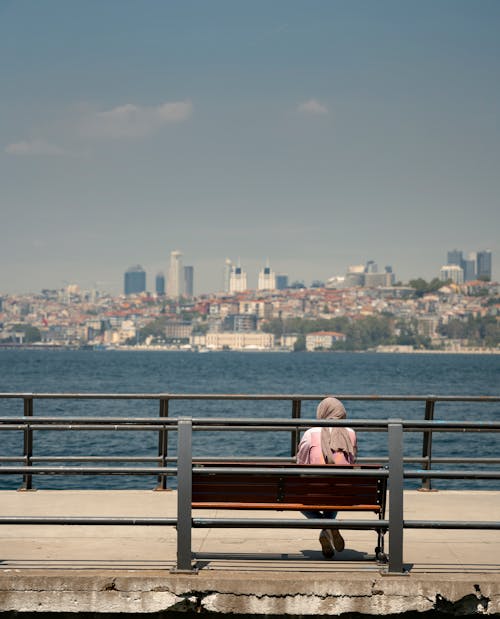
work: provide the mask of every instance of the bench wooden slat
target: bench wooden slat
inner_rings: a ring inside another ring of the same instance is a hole
[[[369,511],[378,513],[380,518],[384,507],[386,479],[368,476],[349,477],[330,475],[305,475],[284,476],[268,474],[231,472],[203,473],[198,472],[195,467],[193,471],[193,484],[192,507],[200,509],[214,508],[221,509],[265,509],[284,510],[329,509],[339,511]],[[252,464],[226,463],[222,465],[213,463],[218,468],[229,467],[236,468],[241,467],[252,468]],[[381,467],[374,465],[359,465],[351,468],[364,469],[376,469]],[[287,465],[272,464],[271,468],[302,467],[293,464]],[[210,463],[203,463],[203,469],[209,468]],[[265,463],[259,463],[254,466],[270,466]]]
[[[380,506],[375,504],[346,505],[334,504],[327,504],[282,503],[278,504],[274,503],[258,503],[250,502],[246,503],[238,502],[233,503],[229,502],[201,501],[192,502],[193,509],[228,509],[235,510],[239,509],[243,510],[247,509],[249,510],[254,509],[259,510],[263,509],[274,510],[291,510],[298,511],[314,509],[315,510],[323,510],[325,509],[339,511],[368,511],[376,513],[380,512]]]

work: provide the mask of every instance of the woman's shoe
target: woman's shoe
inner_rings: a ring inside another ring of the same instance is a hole
[[[322,549],[322,553],[325,558],[331,558],[334,556],[333,539],[331,531],[328,529],[323,529],[319,535],[319,539]]]
[[[338,529],[331,529],[330,532],[331,532],[332,540],[333,545],[336,551],[341,552],[344,550],[345,546],[345,542],[343,538]]]

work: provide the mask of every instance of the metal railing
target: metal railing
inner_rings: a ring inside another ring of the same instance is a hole
[[[170,418],[170,403],[176,401],[261,401],[276,402],[283,401],[291,403],[291,419],[299,421],[302,417],[302,404],[306,401],[320,401],[326,394],[308,394],[180,394],[169,393],[155,394],[62,393],[0,393],[0,401],[4,399],[22,399],[24,416],[35,418],[35,401],[48,400],[70,401],[79,400],[91,400],[108,401],[113,400],[140,401],[157,400],[160,419]],[[0,456],[0,462],[22,462],[27,467],[32,467],[38,462],[156,462],[161,469],[173,460],[168,454],[168,425],[160,426],[158,430],[158,450],[156,456],[34,456],[34,431],[37,427],[36,423],[25,425],[22,452],[22,456]],[[435,420],[435,410],[437,402],[448,403],[489,403],[500,402],[500,396],[412,395],[369,395],[335,394],[337,398],[343,401],[374,402],[420,402],[424,403],[423,420],[430,421]],[[492,457],[433,457],[433,428],[422,429],[422,457],[405,457],[404,462],[421,464],[423,471],[431,471],[434,464],[453,464],[459,462],[463,464],[500,464],[500,458]],[[290,459],[294,458],[300,435],[299,425],[290,427]],[[421,473],[421,491],[431,491],[433,476]],[[33,490],[33,477],[28,471],[23,476],[22,490]],[[158,476],[157,490],[167,490],[167,476],[162,474]],[[360,457],[358,462],[386,461],[387,458]]]
[[[403,432],[500,432],[500,422],[436,421],[407,421],[400,419],[378,420],[308,420],[209,418],[69,418],[24,416],[20,417],[0,417],[0,431],[61,431],[104,430],[113,432],[122,431],[178,432],[176,466],[145,467],[45,466],[0,466],[0,475],[149,475],[176,476],[178,481],[177,505],[177,518],[88,518],[0,517],[0,524],[104,524],[177,526],[177,571],[193,573],[191,534],[193,527],[251,527],[318,528],[336,525],[334,520],[316,520],[248,518],[223,519],[192,517],[192,474],[195,461],[192,452],[192,433],[206,431],[299,431],[312,426],[348,426],[359,429],[388,433],[388,469],[376,471],[372,475],[387,476],[389,484],[389,518],[382,520],[342,520],[342,529],[367,529],[382,528],[389,532],[390,548],[387,574],[398,575],[405,573],[403,558],[403,529],[414,528],[471,529],[500,529],[500,522],[480,521],[453,521],[403,520],[403,488],[405,479],[417,479],[422,477],[450,479],[500,479],[500,471],[456,470],[408,470],[404,468]],[[263,467],[260,471],[275,474],[298,474],[292,467],[287,470]],[[346,469],[340,473],[348,478],[356,475],[356,470]],[[318,473],[318,467],[311,467],[310,474]],[[245,469],[240,466],[237,470],[244,473]],[[231,472],[231,467],[225,467],[224,471]],[[340,475],[337,467],[334,475]]]

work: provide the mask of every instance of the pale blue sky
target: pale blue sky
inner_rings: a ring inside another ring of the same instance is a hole
[[[124,270],[138,262],[146,269],[151,290],[157,270],[167,271],[169,252],[178,248],[195,268],[195,292],[221,290],[224,258],[240,259],[253,286],[267,257],[275,270],[306,282],[344,273],[347,266],[373,259],[382,267],[391,263],[399,279],[436,277],[449,249],[494,251],[494,275],[498,280],[500,185],[500,2],[493,0],[252,1],[0,0],[0,200],[2,231],[0,246],[0,293],[38,290],[70,282],[122,292]]]

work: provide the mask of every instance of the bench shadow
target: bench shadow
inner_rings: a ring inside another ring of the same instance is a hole
[[[374,554],[347,549],[340,553],[336,553],[334,557],[330,559],[326,559],[320,550],[304,549],[299,551],[290,553],[267,553],[237,552],[198,552],[194,553],[194,558],[199,568],[207,567],[212,561],[253,561],[270,562],[274,561],[305,562],[319,562],[328,563],[356,562],[371,563],[375,566],[379,565],[376,561]]]

